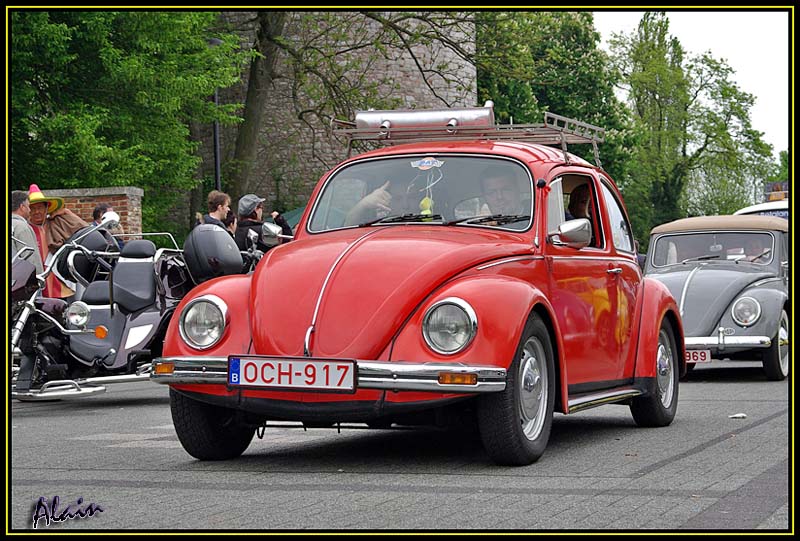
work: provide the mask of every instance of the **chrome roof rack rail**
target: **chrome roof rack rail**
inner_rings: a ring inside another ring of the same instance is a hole
[[[601,167],[597,143],[604,141],[604,129],[546,111],[543,124],[494,124],[493,102],[487,101],[485,107],[427,110],[409,110],[357,111],[355,122],[331,120],[332,134],[346,136],[349,156],[354,141],[371,141],[386,145],[420,142],[472,140],[500,140],[523,141],[547,145],[560,146],[564,154],[565,162],[569,163],[567,144],[592,144],[596,166]]]

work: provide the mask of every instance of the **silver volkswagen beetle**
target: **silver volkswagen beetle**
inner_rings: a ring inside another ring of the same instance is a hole
[[[746,360],[761,359],[767,379],[782,380],[789,374],[789,317],[788,220],[769,216],[732,215],[686,218],[655,227],[651,233],[644,273],[664,283],[678,302],[684,328],[687,366],[692,367],[697,363],[708,362],[712,359]]]

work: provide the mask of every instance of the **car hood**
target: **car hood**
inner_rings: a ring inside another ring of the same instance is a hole
[[[254,274],[251,292],[252,314],[251,326],[255,353],[271,355],[303,355],[305,338],[316,317],[310,343],[312,356],[368,359],[377,357],[417,306],[442,282],[482,262],[507,256],[532,253],[532,244],[520,235],[473,228],[430,226],[391,226],[330,232],[290,242],[268,252]]]
[[[681,308],[684,331],[686,336],[708,336],[713,333],[723,313],[739,293],[754,282],[772,276],[770,272],[764,272],[749,265],[738,265],[731,263],[718,264],[713,263],[700,265],[684,265],[674,266],[648,274],[648,277],[656,279],[665,284]]]

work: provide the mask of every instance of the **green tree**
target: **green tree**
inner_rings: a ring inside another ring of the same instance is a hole
[[[478,90],[481,100],[492,99],[495,103],[496,115],[501,122],[542,123],[545,110],[605,128],[605,141],[599,148],[603,167],[624,188],[635,139],[625,106],[615,97],[614,88],[619,76],[613,70],[607,55],[599,48],[600,37],[593,27],[593,15],[589,12],[481,12],[476,16],[477,32],[476,62],[478,73]],[[583,145],[570,149],[590,161],[594,161],[592,148]]]
[[[634,224],[639,237],[646,234],[652,226],[686,216],[687,212],[695,214],[712,214],[732,211],[743,203],[756,184],[760,184],[770,168],[771,147],[762,140],[762,134],[752,128],[749,112],[754,102],[753,96],[741,90],[732,79],[733,71],[724,61],[715,59],[708,53],[687,58],[680,42],[669,34],[669,22],[664,12],[648,12],[643,17],[637,30],[630,35],[617,35],[612,41],[613,58],[629,91],[629,102],[641,139],[635,153],[636,168],[631,170],[634,191],[642,199],[635,201],[640,213]]]
[[[216,34],[223,44],[209,48],[207,41],[218,14],[209,12],[101,11],[36,10],[11,12],[11,188],[25,190],[32,181],[46,189],[103,186],[137,186],[143,188],[143,229],[150,230],[160,228],[175,229],[166,216],[178,197],[199,182],[194,178],[199,160],[195,153],[198,143],[190,137],[189,122],[236,122],[236,104],[216,109],[210,99],[216,87],[227,87],[238,81],[245,54],[238,51],[238,38],[231,34]]]
[[[471,12],[390,12],[380,11],[328,12],[278,11],[262,10],[254,13],[256,33],[252,48],[255,54],[251,63],[242,125],[237,132],[233,159],[225,165],[226,189],[235,198],[249,191],[263,178],[265,170],[254,171],[256,157],[265,144],[261,130],[268,122],[280,124],[281,118],[264,119],[264,103],[278,92],[278,83],[285,83],[287,96],[292,106],[292,115],[313,133],[315,139],[330,135],[330,120],[335,119],[351,119],[355,110],[371,108],[394,108],[403,104],[395,77],[397,73],[375,70],[380,61],[410,57],[419,71],[420,81],[445,107],[454,104],[436,93],[442,83],[461,90],[460,99],[450,100],[461,104],[473,88],[470,73],[463,72],[457,64],[423,60],[418,53],[420,47],[428,49],[445,48],[468,61],[473,60],[474,26]],[[282,163],[268,164],[266,170],[274,182],[278,178],[290,181]],[[326,156],[316,154],[316,145],[311,144],[315,159],[325,168],[331,167]],[[280,129],[282,141],[292,140],[285,129]]]

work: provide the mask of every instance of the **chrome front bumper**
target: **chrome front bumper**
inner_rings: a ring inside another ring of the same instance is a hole
[[[482,366],[472,366],[456,363],[420,363],[368,361],[356,360],[357,372],[356,389],[381,389],[397,391],[423,391],[457,393],[474,393],[497,392],[505,389],[506,369]],[[226,385],[228,381],[228,359],[224,357],[164,357],[154,359],[150,379],[155,382],[166,384],[219,384]],[[440,374],[477,375],[477,383],[473,385],[441,384],[438,380]],[[163,365],[172,363],[173,368],[171,373],[163,373]]]
[[[770,337],[764,336],[725,336],[721,329],[717,336],[695,337],[684,337],[685,347],[688,350],[713,349],[721,352],[730,349],[740,350],[756,348],[767,348],[771,346],[772,341]]]

